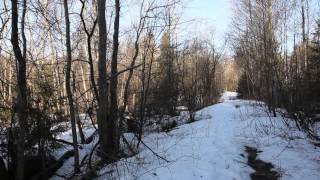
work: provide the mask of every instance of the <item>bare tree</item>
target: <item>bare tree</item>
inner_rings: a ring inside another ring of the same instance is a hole
[[[110,89],[110,119],[108,131],[110,137],[111,135],[112,139],[112,146],[113,148],[111,152],[112,157],[114,157],[117,155],[119,148],[119,144],[117,136],[118,109],[117,95],[118,77],[118,72],[117,68],[118,64],[119,39],[119,32],[120,10],[120,0],[115,0],[115,15],[113,37],[113,48],[112,53],[111,68]]]
[[[75,111],[72,93],[71,88],[71,82],[70,84],[71,76],[72,56],[71,48],[70,31],[70,24],[69,15],[68,4],[67,0],[64,0],[65,24],[66,22],[66,46],[67,52],[66,63],[66,67],[65,84],[67,95],[69,106],[70,119],[72,128],[73,147],[74,149],[74,172],[77,173],[80,171],[79,162],[79,157],[78,146],[77,137],[76,124]]]
[[[94,69],[92,53],[92,45],[91,47],[92,40],[97,22],[97,19],[95,19],[91,28],[92,29],[88,29],[86,21],[83,14],[84,13],[85,5],[86,1],[82,0],[80,0],[82,5],[80,15],[81,20],[83,28],[85,32],[87,40],[87,48],[88,60],[90,72],[90,77],[91,85],[93,89],[95,99],[96,98],[98,98],[98,92],[95,80],[94,73]]]
[[[17,94],[15,111],[17,115],[19,127],[19,133],[17,145],[17,155],[16,180],[24,180],[24,159],[25,141],[25,137],[27,125],[27,119],[28,115],[27,110],[28,106],[27,101],[27,93],[26,70],[26,46],[25,35],[23,39],[24,39],[23,51],[22,53],[19,44],[18,18],[19,17],[18,8],[18,0],[12,0],[12,20],[11,43],[13,47],[14,54],[18,65],[17,68]],[[26,0],[23,0],[23,19],[25,19],[26,7]],[[21,26],[24,27],[24,20],[21,22]],[[25,31],[22,27],[21,31]]]
[[[97,16],[99,31],[99,46],[98,50],[99,54],[98,61],[98,79],[99,95],[98,102],[97,117],[99,132],[100,147],[101,157],[105,160],[109,160],[113,152],[113,138],[108,134],[110,134],[109,130],[110,126],[110,118],[108,114],[108,84],[106,80],[107,78],[106,59],[107,61],[106,52],[107,45],[106,44],[107,38],[106,25],[105,12],[106,0],[98,0],[98,12]]]

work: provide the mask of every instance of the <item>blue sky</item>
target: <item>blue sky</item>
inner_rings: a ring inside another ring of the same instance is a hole
[[[213,28],[215,31],[215,39],[218,45],[222,44],[224,40],[224,36],[228,29],[231,19],[231,15],[230,0],[190,0],[189,4],[185,4],[186,8],[184,12],[186,16],[187,19],[197,19],[201,22],[195,24],[196,28],[201,32],[205,32],[206,27],[207,28]]]
[[[186,21],[189,23],[184,23],[180,28],[179,33],[182,37],[187,36],[187,38],[192,37],[204,35],[204,36],[211,35],[212,29],[214,29],[214,36],[215,42],[219,45],[223,44],[224,40],[224,34],[228,31],[228,27],[230,23],[231,14],[229,2],[231,0],[183,0],[183,5],[184,7],[181,21]],[[132,5],[125,4],[124,8],[122,9],[123,17],[124,18],[121,23],[126,24],[130,26],[131,18],[136,17],[131,14],[135,14],[139,11],[135,10],[141,6],[139,4],[138,7],[132,8]],[[129,0],[123,2],[140,2],[137,0]],[[195,20],[191,22],[190,20]]]

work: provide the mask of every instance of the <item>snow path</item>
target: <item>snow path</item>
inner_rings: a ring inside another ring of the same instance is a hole
[[[152,155],[148,150],[144,150],[135,157],[126,160],[117,164],[118,168],[120,167],[120,174],[125,175],[120,179],[165,179],[182,179],[186,180],[203,179],[221,179],[225,180],[230,179],[249,179],[249,174],[254,171],[246,165],[246,159],[240,155],[244,151],[244,147],[237,139],[237,129],[234,117],[235,107],[232,101],[221,103],[204,109],[197,113],[198,118],[205,119],[194,123],[181,126],[167,134],[163,133],[159,134],[152,134],[145,137],[144,141],[161,155],[172,161],[168,163],[163,162]],[[131,165],[130,170],[121,168],[126,163]],[[140,167],[130,164],[138,161],[143,161],[139,163]],[[112,178],[104,176],[100,179]]]
[[[294,126],[285,126],[281,117],[270,118],[262,107],[262,103],[252,101],[236,100],[236,93],[231,92],[227,92],[222,95],[221,103],[205,108],[197,112],[197,122],[190,124],[186,124],[168,133],[157,133],[145,135],[144,142],[160,155],[171,161],[168,163],[156,157],[146,148],[142,148],[140,153],[135,156],[118,162],[101,170],[99,179],[119,179],[128,180],[135,179],[148,180],[152,179],[161,180],[195,180],[199,179],[218,180],[250,180],[250,174],[255,171],[247,165],[247,156],[244,148],[246,145],[258,148],[258,149],[264,151],[257,156],[264,161],[272,163],[281,175],[281,179],[304,180],[320,180],[320,149],[315,147],[307,141],[305,135],[294,128]],[[133,135],[127,134],[128,138]]]
[[[307,140],[305,135],[297,130],[289,120],[289,126],[285,126],[282,117],[270,118],[263,107],[263,103],[251,101],[236,100],[236,93],[227,92],[222,95],[221,103],[202,109],[196,113],[196,122],[180,126],[168,133],[155,133],[147,134],[143,137],[143,141],[159,155],[170,161],[169,163],[157,157],[149,150],[142,146],[140,149],[140,153],[133,157],[121,160],[100,170],[98,179],[114,179],[129,180],[133,179],[146,180],[195,180],[199,179],[210,180],[250,180],[250,174],[255,171],[247,165],[247,155],[245,152],[245,146],[252,146],[264,152],[258,154],[258,158],[264,161],[272,163],[275,167],[275,170],[281,174],[281,179],[288,180],[320,180],[320,148],[316,148]],[[130,140],[135,141],[133,134],[124,134]],[[58,171],[63,174],[64,167]],[[64,170],[71,170],[70,165]],[[56,177],[53,179],[60,179]]]

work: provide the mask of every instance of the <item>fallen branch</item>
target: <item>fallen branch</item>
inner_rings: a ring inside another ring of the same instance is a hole
[[[46,176],[47,175],[51,176],[52,175],[53,175],[56,170],[57,170],[63,165],[64,161],[68,159],[73,156],[74,152],[73,150],[70,150],[66,152],[57,160],[57,162],[52,165],[51,165],[47,168],[39,173],[33,176],[30,180],[34,180],[41,179],[41,178]]]
[[[136,154],[136,153],[133,148],[132,148],[130,144],[127,140],[123,135],[122,133],[121,137],[126,145],[127,145],[128,148],[132,154]]]
[[[51,140],[65,144],[72,146],[73,146],[73,143],[71,142],[66,141],[66,140],[54,138],[51,138]]]
[[[85,173],[84,174],[81,179],[85,180],[86,179],[91,179],[95,177],[97,177],[96,170],[97,172],[97,167],[95,166],[94,168],[92,165],[92,157],[95,150],[98,146],[99,144],[99,140],[94,146],[89,155],[88,161],[89,161],[88,163],[89,167],[89,171],[88,171]]]
[[[140,142],[148,149],[156,156],[161,159],[168,163],[171,162],[165,158],[161,156],[155,152],[147,145],[141,140]],[[136,134],[135,136],[137,138],[138,138]]]
[[[85,144],[87,144],[91,143],[94,139],[94,138],[98,133],[97,129],[93,134],[92,132],[92,135],[87,138],[84,143]]]
[[[99,140],[94,146],[90,153],[89,158],[89,167],[92,171],[93,168],[92,167],[92,157],[95,150],[98,146],[100,142]]]

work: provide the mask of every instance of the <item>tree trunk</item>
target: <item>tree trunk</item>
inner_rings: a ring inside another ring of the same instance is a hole
[[[111,122],[108,113],[108,87],[106,69],[106,44],[107,36],[106,27],[105,10],[106,0],[98,0],[98,15],[97,20],[98,18],[99,36],[99,45],[98,49],[99,53],[98,62],[98,86],[99,88],[98,93],[99,93],[97,113],[98,128],[100,144],[100,155],[102,159],[108,161],[113,154],[113,143],[112,132],[109,131]]]
[[[113,44],[113,48],[111,65],[111,69],[110,90],[110,121],[109,128],[110,136],[112,136],[114,149],[113,156],[114,154],[115,156],[118,151],[119,147],[119,142],[117,136],[117,128],[118,116],[117,87],[118,83],[117,68],[118,55],[119,41],[119,29],[120,9],[120,0],[115,0],[115,16],[114,25]]]
[[[25,53],[23,55],[19,46],[18,20],[18,4],[17,0],[12,0],[12,22],[11,39],[11,43],[13,47],[14,54],[17,62],[17,90],[16,88],[17,93],[15,113],[17,114],[18,124],[19,125],[18,129],[19,131],[17,147],[17,161],[16,174],[15,178],[18,180],[24,180],[24,160],[25,140],[25,136],[26,132],[25,132],[27,125],[27,97],[26,66],[26,60]],[[26,0],[23,0],[23,18],[25,17],[26,5]],[[24,38],[23,52],[25,52],[26,47],[26,42]],[[24,27],[24,19],[23,21],[21,26]],[[22,32],[24,29],[22,27]]]
[[[66,79],[65,85],[69,106],[69,110],[71,122],[72,130],[73,143],[74,153],[74,172],[77,173],[80,171],[79,164],[79,154],[78,149],[77,138],[76,125],[75,112],[72,94],[70,80],[71,72],[72,56],[71,51],[70,32],[70,24],[69,17],[68,4],[67,0],[64,0],[65,21],[66,25],[66,46],[67,50],[66,69],[66,73],[65,77]]]
[[[81,76],[83,88],[83,90],[85,93],[85,101],[84,103],[86,107],[87,107],[89,99],[89,94],[86,81],[85,70],[82,63],[78,65],[80,65],[81,72]]]
[[[91,30],[89,33],[89,29],[88,31],[87,27],[85,20],[85,17],[84,19],[83,14],[85,7],[85,1],[81,1],[82,5],[80,15],[81,20],[84,30],[86,34],[87,45],[87,49],[88,61],[89,65],[90,77],[91,85],[93,89],[94,96],[98,101],[98,92],[95,80],[94,73],[94,69],[92,53],[91,41],[93,36],[94,32],[97,22],[97,20],[95,20]]]
[[[303,56],[302,69],[300,70],[304,71],[307,70],[307,42],[306,33],[305,26],[306,28],[305,7],[305,0],[301,0],[301,14],[302,22],[301,27],[302,25],[302,32],[303,48]]]
[[[82,145],[85,141],[85,136],[83,132],[82,127],[80,116],[79,104],[77,103],[79,103],[77,97],[75,100],[75,109],[74,113],[76,114],[75,119],[76,117],[76,123],[78,128],[78,132],[80,137],[80,141]],[[76,94],[77,93],[76,88],[77,90],[76,85],[76,75],[77,74],[73,73],[73,77],[72,82],[73,86],[72,90],[73,88],[73,94]],[[82,77],[84,77],[83,72],[82,70]],[[81,69],[82,69],[82,65],[80,64]],[[85,87],[87,86],[85,86],[84,89],[86,89]],[[83,91],[86,92],[86,90]]]
[[[76,112],[77,116],[76,117],[76,121],[78,129],[79,135],[80,136],[81,144],[84,144],[86,140],[82,127],[81,120],[79,112],[78,104],[77,104],[78,102],[76,101]]]

